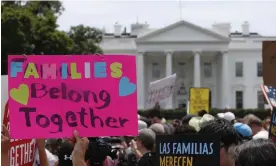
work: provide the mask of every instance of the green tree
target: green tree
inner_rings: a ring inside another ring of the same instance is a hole
[[[44,1],[28,1],[24,3],[20,1],[14,1],[12,2],[1,2],[1,10],[2,8],[1,19],[2,33],[1,37],[2,45],[1,55],[2,63],[2,74],[6,74],[7,70],[7,56],[10,54],[33,54],[31,53],[39,54],[42,52],[45,54],[63,54],[70,53],[75,43],[68,37],[67,33],[57,30],[58,25],[56,24],[57,20],[57,17],[61,14],[64,9],[61,2],[57,1],[52,1],[48,2]]]
[[[2,46],[1,54],[2,64],[2,74],[7,74],[7,56],[13,54],[39,54],[41,53],[54,55],[55,54],[77,54],[100,53],[102,52],[98,45],[102,38],[102,34],[100,30],[82,25],[78,26],[72,27],[68,33],[58,30],[57,19],[62,13],[64,10],[62,3],[59,1],[5,1],[1,3],[2,14],[1,12],[1,20],[2,32],[1,36]]]
[[[99,29],[86,26],[82,25],[77,25],[79,26],[72,26],[69,31],[68,34],[70,38],[74,41],[74,46],[72,52],[75,54],[85,54],[102,53],[102,51],[99,46],[100,41],[101,43],[102,37],[102,33]]]
[[[61,15],[64,10],[64,8],[61,2],[59,1],[27,1],[25,6],[34,14],[40,16],[44,15],[50,11],[52,13],[56,14],[57,16]]]
[[[2,7],[1,22],[2,29],[1,30],[2,34],[1,38],[2,44],[2,60],[8,54],[14,54],[27,53],[29,52],[28,48],[30,48],[32,39],[31,40],[32,36],[31,36],[35,20],[35,17],[33,17],[32,13],[27,10],[25,10],[18,6],[12,6],[8,5],[7,7],[0,6]]]

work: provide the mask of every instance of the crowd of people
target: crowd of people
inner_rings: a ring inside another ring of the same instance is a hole
[[[139,133],[137,137],[130,136],[106,138],[81,138],[78,132],[74,131],[72,138],[64,139],[51,139],[47,140],[41,139],[36,141],[38,151],[34,165],[47,166],[84,166],[91,165],[118,166],[122,165],[133,166],[156,166],[155,140],[157,135],[170,135],[201,134],[216,134],[220,136],[220,166],[276,166],[276,144],[269,139],[269,134],[268,130],[269,126],[253,114],[249,114],[242,118],[236,118],[232,112],[220,113],[215,116],[209,114],[203,110],[198,112],[198,115],[187,115],[181,118],[170,121],[166,121],[162,115],[162,112],[158,107],[148,111],[148,117],[138,116],[138,127]],[[9,159],[9,145],[10,141],[8,129],[3,125],[1,140],[2,141],[1,154],[2,166],[8,166],[10,162]],[[213,166],[210,163],[205,166]]]

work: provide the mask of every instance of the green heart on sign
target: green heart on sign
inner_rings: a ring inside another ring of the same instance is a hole
[[[29,94],[29,87],[25,84],[20,84],[18,88],[12,88],[10,91],[10,97],[14,100],[21,104],[26,105],[28,104]]]

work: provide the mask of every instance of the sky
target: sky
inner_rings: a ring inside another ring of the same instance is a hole
[[[244,21],[248,21],[250,25],[250,31],[259,33],[266,36],[276,36],[276,1],[233,1],[222,0],[218,1],[197,1],[171,0],[161,1],[151,0],[145,1],[119,0],[85,0],[74,0],[76,1],[68,0],[63,2],[65,10],[58,20],[59,29],[67,31],[69,30],[70,26],[75,26],[81,24],[96,27],[101,29],[105,28],[106,32],[113,32],[113,27],[116,21],[128,30],[126,31],[130,31],[130,24],[138,22],[143,23],[147,22],[151,28],[161,28],[169,25],[181,20],[184,20],[195,24],[205,28],[211,28],[214,23],[228,22],[231,23],[231,31],[241,31],[241,25]]]

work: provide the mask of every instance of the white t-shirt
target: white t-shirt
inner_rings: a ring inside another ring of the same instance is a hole
[[[58,157],[54,155],[46,149],[45,148],[47,157],[49,165],[50,166],[54,166],[57,161],[58,161]],[[38,150],[36,150],[35,158],[33,166],[40,166],[40,162],[39,157]]]
[[[269,132],[265,130],[262,130],[260,131],[252,137],[254,138],[252,139],[268,139],[269,137]]]

